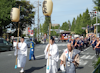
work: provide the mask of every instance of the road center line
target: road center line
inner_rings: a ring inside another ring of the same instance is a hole
[[[44,54],[40,55],[35,57],[38,58],[46,55]],[[59,50],[59,52],[61,51],[63,50]]]

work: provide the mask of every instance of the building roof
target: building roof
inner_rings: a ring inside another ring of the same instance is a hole
[[[63,33],[71,33],[71,31],[62,31],[64,32],[60,32]]]

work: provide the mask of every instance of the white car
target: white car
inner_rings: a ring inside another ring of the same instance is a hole
[[[17,43],[17,37],[13,39],[13,47],[16,47]],[[19,40],[20,42],[20,38],[19,36]]]

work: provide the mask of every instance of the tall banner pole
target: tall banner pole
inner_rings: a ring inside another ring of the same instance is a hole
[[[97,18],[97,14],[96,16],[96,36],[97,38],[98,29],[97,22],[98,24]],[[98,12],[98,11],[97,10],[97,12]]]
[[[43,14],[46,16],[51,16],[53,8],[53,4],[52,0],[44,0],[43,3],[43,8],[42,6]],[[50,18],[49,29],[49,45],[50,43],[50,34],[51,24],[51,20]],[[49,71],[49,55],[48,58],[48,64],[47,68]],[[48,54],[49,52],[51,50],[48,50]]]
[[[10,13],[10,17],[12,22],[18,22],[18,30],[17,37],[18,35],[17,42],[19,42],[19,28],[20,24],[19,26],[20,14],[20,6],[19,4],[19,8],[15,7],[12,8]],[[17,60],[18,54],[18,50],[16,48],[15,52],[16,56],[15,69],[17,68]],[[18,44],[17,45],[18,47]]]
[[[17,37],[17,43],[18,41],[17,45],[18,47],[19,39],[19,31],[20,25],[18,21],[18,30],[17,35],[18,39]],[[15,65],[15,70],[17,67],[17,65],[18,61],[17,63],[18,54],[18,50],[17,48],[17,52]],[[19,6],[19,11],[20,9],[20,4]]]
[[[50,15],[50,19],[49,28],[49,43],[50,45],[50,40],[51,30],[50,32],[51,28],[51,17]]]

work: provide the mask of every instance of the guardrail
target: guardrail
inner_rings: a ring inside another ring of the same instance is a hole
[[[95,70],[94,69],[93,73],[100,73],[100,63]]]

